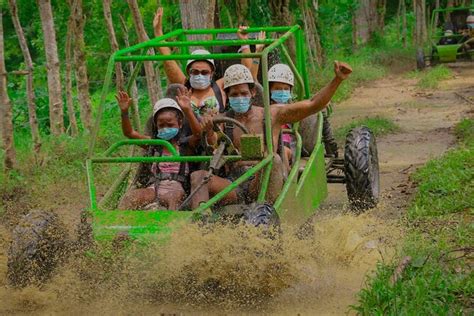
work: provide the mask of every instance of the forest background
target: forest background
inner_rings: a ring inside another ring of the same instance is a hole
[[[253,26],[286,25],[302,22],[305,28],[307,65],[314,90],[322,86],[332,74],[331,66],[334,59],[344,60],[353,65],[355,71],[351,81],[345,84],[335,97],[336,101],[346,98],[355,86],[364,81],[377,79],[390,71],[414,65],[414,49],[427,41],[427,27],[433,8],[469,4],[470,0],[266,0],[173,0],[129,0],[125,1],[99,0],[1,0],[2,32],[0,40],[0,128],[3,143],[0,152],[3,170],[21,169],[21,164],[44,164],[62,141],[73,145],[76,159],[83,156],[76,151],[86,147],[86,140],[92,126],[108,59],[114,51],[145,40],[152,36],[152,21],[157,8],[163,5],[165,14],[164,31],[168,32],[178,28],[215,27],[236,27],[241,24]],[[151,102],[160,96],[167,83],[162,64],[145,65],[139,77],[134,95],[143,118],[149,114]],[[118,112],[112,94],[108,98],[105,116],[105,133],[101,134],[99,145],[104,147],[121,137]],[[117,87],[121,86],[134,65],[123,65],[116,79]]]

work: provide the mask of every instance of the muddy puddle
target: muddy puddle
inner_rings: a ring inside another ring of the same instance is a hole
[[[99,249],[95,257],[71,257],[66,265],[60,269],[53,279],[41,288],[31,287],[20,290],[5,286],[4,270],[5,254],[1,253],[3,285],[0,289],[0,314],[20,313],[49,314],[158,314],[238,314],[242,313],[301,314],[328,313],[338,314],[347,312],[347,306],[355,301],[352,288],[363,284],[365,274],[375,267],[376,262],[392,255],[394,250],[391,240],[397,240],[401,233],[396,226],[381,221],[369,213],[359,216],[343,215],[316,219],[302,239],[292,227],[282,227],[280,231],[262,235],[261,231],[244,227],[213,226],[212,229],[195,226],[189,226],[175,233],[167,244],[153,244],[145,249],[132,246],[126,254],[111,254],[109,249]],[[342,306],[339,311],[335,306]]]

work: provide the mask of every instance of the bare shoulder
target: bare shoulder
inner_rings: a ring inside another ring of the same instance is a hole
[[[218,79],[215,81],[216,83],[219,87],[220,88],[223,90],[224,88],[223,89],[224,85],[224,80],[225,79],[222,78]]]

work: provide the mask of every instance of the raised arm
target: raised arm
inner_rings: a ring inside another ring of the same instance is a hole
[[[334,66],[336,76],[333,80],[310,99],[286,105],[278,105],[275,107],[275,124],[281,124],[297,122],[325,108],[341,83],[351,74],[352,70],[349,65],[341,62],[335,61]]]
[[[241,25],[238,30],[237,32],[237,36],[239,40],[248,40],[248,35],[247,30],[248,26],[245,26]],[[252,59],[250,58],[242,58],[241,60],[241,64],[245,66],[250,70],[252,66]],[[240,49],[239,50],[240,53],[249,53],[251,52],[250,47],[249,45],[242,45]]]
[[[188,91],[184,88],[180,88],[177,94],[176,99],[179,105],[183,111],[186,119],[191,129],[192,134],[190,138],[189,143],[192,147],[196,147],[200,140],[202,133],[202,128],[193,111],[191,106],[190,91]]]
[[[116,97],[119,106],[121,111],[121,121],[122,131],[125,136],[132,139],[150,139],[150,136],[143,135],[138,132],[134,130],[132,124],[130,120],[128,111],[131,104],[132,100],[125,91],[120,91]]]
[[[253,78],[255,82],[259,82],[257,78],[259,69],[260,60],[259,58],[255,58],[251,60],[253,61],[252,62],[250,70]],[[255,52],[257,53],[261,52],[265,48],[265,44],[260,44],[256,45],[256,50]],[[259,34],[258,39],[265,39],[266,37],[266,35],[264,31],[261,31]]]
[[[172,83],[177,83],[184,84],[186,81],[186,77],[179,66],[176,61],[172,60],[164,61],[164,69],[168,79]],[[155,37],[162,36],[163,34],[162,26],[163,14],[163,8],[159,7],[155,15],[153,22],[154,33]],[[160,54],[165,55],[171,55],[171,49],[168,47],[158,47]]]

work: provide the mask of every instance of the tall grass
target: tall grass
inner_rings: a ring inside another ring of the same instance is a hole
[[[424,89],[435,89],[439,87],[441,82],[452,77],[453,73],[449,68],[443,65],[438,66],[421,71],[416,70],[411,72],[406,75],[410,78],[418,79],[417,87]]]

